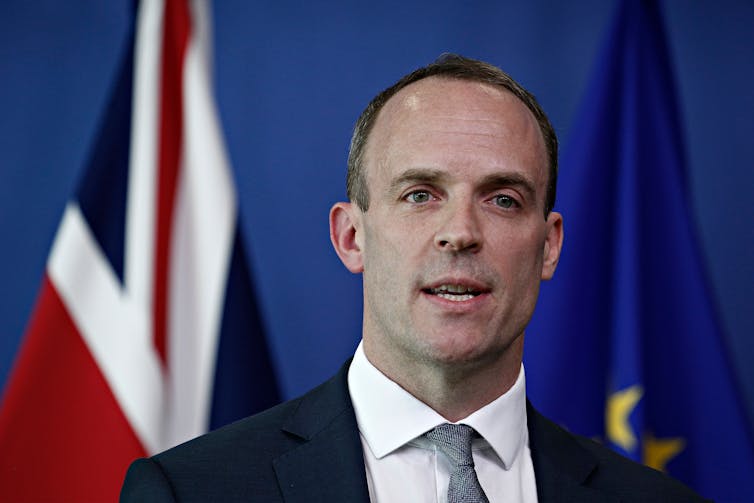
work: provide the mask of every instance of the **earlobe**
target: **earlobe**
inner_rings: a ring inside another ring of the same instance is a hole
[[[547,222],[547,234],[545,240],[543,252],[543,265],[541,279],[548,280],[552,278],[555,272],[559,259],[562,247],[564,234],[563,229],[563,220],[562,215],[556,212],[552,212],[548,215]]]
[[[329,217],[330,229],[330,236],[334,249],[344,265],[351,273],[359,273],[363,272],[363,264],[362,247],[360,243],[361,233],[361,223],[359,219],[358,209],[352,203],[338,202],[331,208]]]

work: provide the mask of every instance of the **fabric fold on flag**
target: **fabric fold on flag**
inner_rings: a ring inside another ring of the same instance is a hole
[[[656,1],[621,1],[598,60],[561,163],[558,210],[564,214],[565,245],[554,281],[543,285],[539,305],[527,332],[526,355],[528,393],[536,406],[574,432],[601,439],[626,456],[669,473],[706,496],[721,501],[754,500],[754,443],[732,372],[697,242],[689,199],[681,121],[661,15]]]

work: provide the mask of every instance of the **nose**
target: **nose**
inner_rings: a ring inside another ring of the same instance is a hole
[[[456,253],[464,251],[477,251],[481,248],[482,242],[482,235],[477,214],[476,209],[472,203],[463,202],[455,205],[449,205],[445,208],[447,212],[435,236],[435,245],[439,250],[452,252]]]

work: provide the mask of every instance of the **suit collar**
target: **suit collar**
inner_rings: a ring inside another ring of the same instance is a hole
[[[334,377],[302,398],[298,406],[283,426],[283,431],[301,441],[300,445],[274,460],[273,464],[284,499],[287,502],[339,501],[368,502],[369,498],[362,447],[356,420],[348,392],[346,375],[350,363],[350,359]]]
[[[579,444],[573,436],[537,412],[527,400],[527,414],[531,454],[535,472],[539,502],[618,502],[619,500],[610,495],[587,486],[588,480],[598,468],[598,460],[588,451]]]
[[[356,349],[348,374],[348,388],[361,434],[368,447],[377,459],[381,459],[435,427],[448,421],[428,405],[417,398],[384,374],[369,361],[365,354],[362,341]],[[494,450],[507,470],[523,453],[527,440],[525,381],[524,369],[522,364],[518,376],[512,387],[501,396],[459,421],[474,428]]]
[[[301,444],[274,460],[273,464],[285,502],[343,501],[368,503],[369,499],[361,440],[347,385],[347,373],[350,363],[350,359],[334,377],[303,397],[282,428],[287,434],[300,440]],[[577,442],[575,438],[540,414],[527,401],[527,417],[531,455],[535,471],[539,502],[619,502],[614,497],[587,486],[589,478],[598,468],[598,460]]]

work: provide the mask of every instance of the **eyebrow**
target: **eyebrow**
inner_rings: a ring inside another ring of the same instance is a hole
[[[447,180],[448,178],[447,174],[439,170],[416,168],[408,169],[399,176],[391,181],[388,190],[389,194],[394,194],[400,191],[405,185],[418,183],[421,184],[437,184]]]
[[[502,187],[516,187],[522,190],[527,198],[534,198],[536,191],[534,184],[528,177],[518,173],[499,174],[493,174],[485,176],[479,185],[484,189],[492,189]]]

